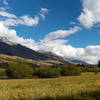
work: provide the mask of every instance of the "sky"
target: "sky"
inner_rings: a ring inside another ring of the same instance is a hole
[[[100,58],[100,7],[100,0],[0,0],[0,36],[4,36],[8,38],[10,41],[19,43],[20,44],[27,47],[37,51],[39,50],[50,51],[56,53],[56,54],[69,59],[75,59],[84,61],[91,64],[96,64]]]

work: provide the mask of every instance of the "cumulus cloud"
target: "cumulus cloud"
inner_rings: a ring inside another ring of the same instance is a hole
[[[66,45],[65,42],[65,41],[56,40],[54,41],[50,41],[46,43],[39,45],[39,49],[47,51],[52,51],[54,53],[67,59],[75,59],[86,62],[90,64],[97,64],[98,62],[99,59],[100,61],[100,52],[99,54],[100,49],[100,45],[96,46],[88,46],[85,48],[76,48],[70,45]]]
[[[59,48],[60,47],[63,47],[61,46],[68,42],[68,40],[61,39],[68,36],[74,34],[80,30],[81,28],[77,26],[75,26],[75,27],[68,30],[58,30],[54,32],[51,32],[46,35],[43,40],[40,41],[40,44],[39,49],[47,50],[46,49],[48,50],[46,51],[51,50],[51,51],[56,48],[53,47]],[[58,51],[59,51],[59,50],[58,49]],[[60,54],[60,53],[59,52],[59,54]]]
[[[39,22],[39,17],[37,16],[35,16],[34,20],[33,18],[26,15],[21,17],[22,20],[19,21],[19,23],[24,25],[31,26],[37,25]]]
[[[58,31],[48,33],[48,35],[46,35],[44,39],[40,41],[38,48],[40,50],[50,51],[56,53],[56,54],[61,56],[67,59],[67,58],[70,59],[75,59],[79,60],[84,61],[91,64],[96,64],[100,58],[100,52],[99,54],[100,49],[100,45],[96,46],[90,45],[92,46],[88,46],[85,48],[76,48],[70,45],[66,44],[68,41],[69,40],[64,40],[63,38],[76,33],[80,30],[81,30],[81,28],[77,26],[75,26],[75,27],[68,30],[56,30]]]
[[[21,37],[18,36],[15,30],[11,29],[7,29],[9,28],[7,27],[1,22],[0,23],[0,36],[5,37],[6,37],[11,41],[15,42],[27,47],[32,49],[37,50],[37,45],[38,47],[37,43],[34,43],[36,42],[32,39],[25,39]]]
[[[82,0],[82,3],[83,9],[80,16],[78,18],[79,22],[84,26],[88,28],[92,27],[94,24],[100,23],[100,0]]]

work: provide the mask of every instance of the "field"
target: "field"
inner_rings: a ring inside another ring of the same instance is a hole
[[[100,100],[100,74],[96,75],[93,73],[84,73],[80,76],[62,77],[58,78],[46,79],[22,79],[4,80],[0,80],[0,100]]]

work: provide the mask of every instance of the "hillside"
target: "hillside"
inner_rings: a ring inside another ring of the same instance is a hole
[[[52,66],[50,65],[57,64],[63,64],[61,62],[52,60],[40,61],[29,59],[19,57],[15,56],[11,56],[2,54],[0,54],[0,63],[7,63],[20,62],[24,62],[31,63],[37,65]]]
[[[15,43],[14,43],[10,41],[5,37],[0,37],[0,54],[3,54],[12,56],[16,56],[24,58],[29,59],[40,61],[44,61],[43,62],[50,60],[64,63],[68,63],[68,61],[61,57],[54,54],[39,53],[39,52],[33,50],[19,44]]]

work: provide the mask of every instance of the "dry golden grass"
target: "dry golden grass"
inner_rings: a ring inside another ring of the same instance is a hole
[[[21,61],[35,64],[41,66],[41,65],[44,66],[52,66],[54,64],[61,64],[61,62],[52,60],[39,61],[35,60],[27,59],[15,56],[10,56],[2,54],[0,54],[0,63],[4,63],[7,62],[8,63]]]
[[[74,99],[68,99],[66,96],[73,95],[71,94],[76,95],[80,92],[86,92],[86,90],[88,94],[88,92],[99,91],[100,91],[100,74],[96,75],[93,73],[84,73],[80,76],[63,77],[58,78],[44,79],[20,79],[4,80],[0,80],[0,100],[100,100],[100,99],[91,98],[91,99]],[[58,99],[54,99],[58,97],[65,97],[67,98]],[[50,97],[46,99],[35,99],[38,98],[42,98],[45,97]],[[97,92],[96,94],[98,95]],[[74,96],[70,96],[72,97]],[[99,96],[100,98],[100,95]]]

